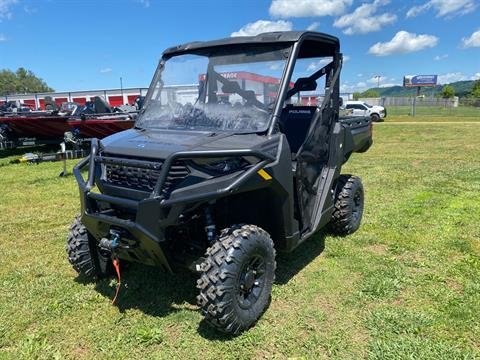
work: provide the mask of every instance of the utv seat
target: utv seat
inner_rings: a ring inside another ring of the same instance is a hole
[[[280,126],[280,131],[284,133],[289,144],[292,155],[292,159],[294,159],[294,154],[296,154],[304,142],[311,124],[314,115],[317,108],[316,106],[296,106],[289,104],[282,111],[279,122]]]
[[[111,106],[107,103],[103,97],[99,96],[95,96],[94,99],[94,105],[95,113],[98,114],[113,113],[113,110]]]

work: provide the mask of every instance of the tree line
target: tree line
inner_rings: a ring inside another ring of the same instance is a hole
[[[360,98],[377,98],[381,97],[380,92],[374,89],[369,89],[363,92],[353,92],[353,97],[356,101]],[[437,94],[436,97],[440,97],[445,99],[449,99],[455,97],[455,89],[450,85],[444,85],[440,93]],[[468,95],[468,97],[476,98],[480,98],[480,78],[474,82],[472,89]]]
[[[22,67],[20,67],[14,72],[7,69],[0,70],[0,95],[4,96],[7,95],[42,92],[53,92],[54,90],[46,84],[44,80],[36,76],[33,72]]]

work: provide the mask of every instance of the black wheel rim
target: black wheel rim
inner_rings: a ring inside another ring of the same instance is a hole
[[[266,261],[259,255],[254,255],[244,264],[238,278],[237,285],[237,298],[239,306],[244,309],[249,309],[259,298],[263,290],[265,283],[264,279],[266,270]]]
[[[362,194],[359,188],[354,194],[353,203],[352,215],[355,222],[358,222],[360,218],[362,211]]]

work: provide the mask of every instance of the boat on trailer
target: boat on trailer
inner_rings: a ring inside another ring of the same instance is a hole
[[[58,144],[64,141],[65,133],[71,133],[75,139],[82,140],[93,138],[102,138],[133,127],[138,110],[134,107],[111,108],[101,97],[94,99],[93,103],[81,106],[74,103],[64,103],[61,108],[48,111],[25,111],[0,113],[0,142],[4,143],[3,147],[29,146],[43,144]],[[8,141],[11,146],[5,146]]]

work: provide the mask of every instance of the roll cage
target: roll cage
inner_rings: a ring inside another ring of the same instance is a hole
[[[162,68],[167,60],[174,56],[205,51],[220,47],[238,49],[238,46],[243,46],[248,53],[248,45],[285,45],[289,49],[285,51],[287,62],[280,80],[278,95],[274,104],[272,115],[268,125],[267,135],[271,135],[277,127],[286,100],[301,91],[312,90],[316,87],[316,81],[323,76],[327,75],[325,97],[320,109],[324,109],[329,102],[334,102],[330,105],[334,107],[339,106],[339,96],[332,96],[332,89],[331,84],[338,81],[342,62],[342,55],[339,51],[339,42],[338,38],[322,33],[312,32],[292,32],[278,32],[266,33],[251,37],[245,37],[229,38],[206,42],[194,42],[170,48],[164,51],[157,70]],[[324,67],[305,78],[298,78],[292,89],[290,84],[297,59],[319,57],[328,57],[332,57],[332,61]],[[228,87],[247,101],[261,109],[266,109],[266,105],[258,101],[252,92],[241,89],[236,82],[228,80],[215,71],[209,63],[206,79],[216,80]],[[157,77],[153,78],[146,98],[149,99]],[[204,89],[200,88],[199,100],[205,100],[207,93]]]

